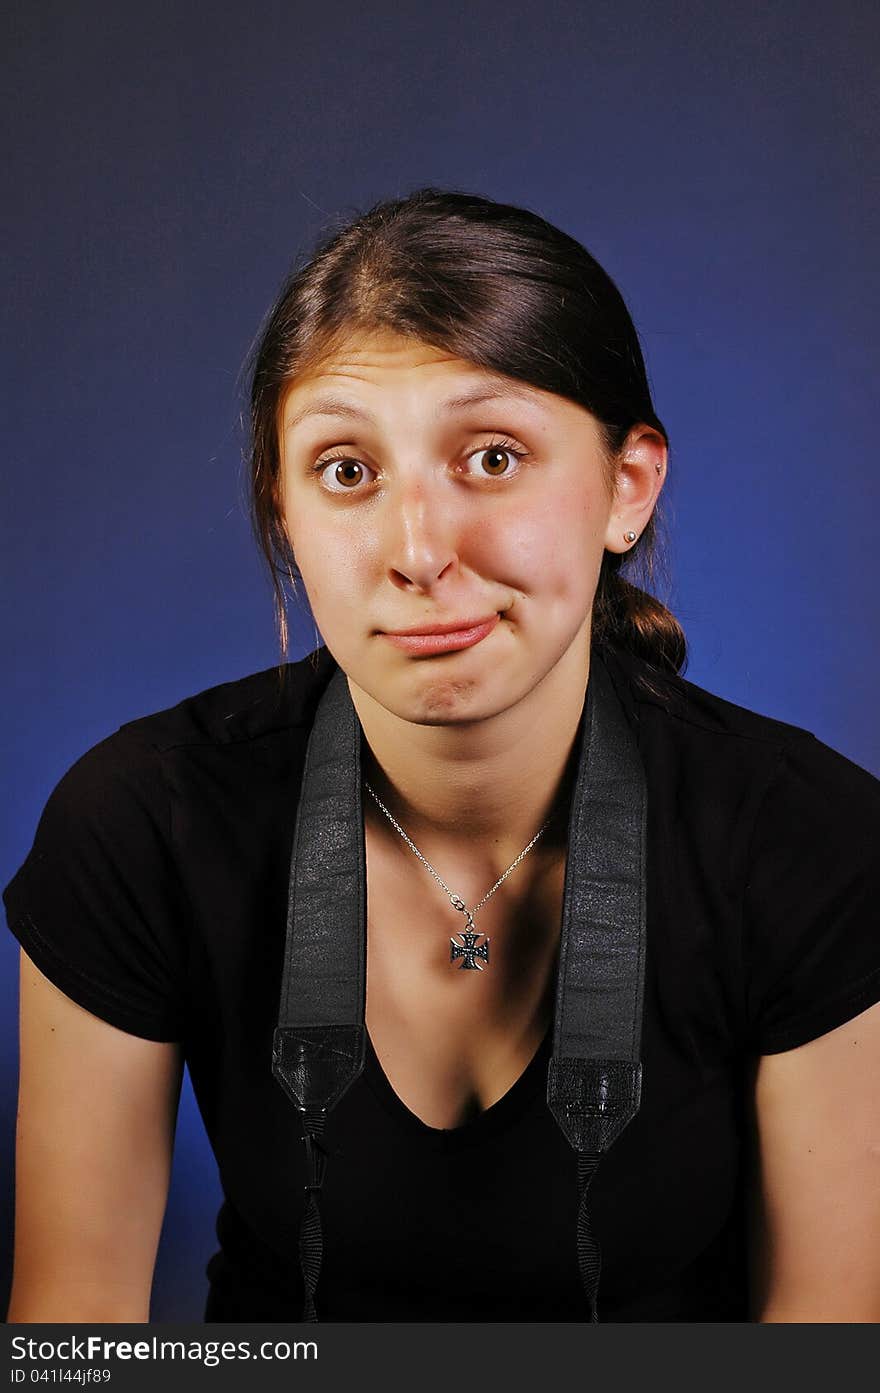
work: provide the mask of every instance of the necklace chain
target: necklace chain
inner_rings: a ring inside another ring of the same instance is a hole
[[[479,902],[469,910],[460,896],[452,891],[406,833],[367,781],[365,787],[389,821],[445,892],[454,908],[469,915],[470,922],[473,923],[473,916],[488,900],[534,846],[548,826],[552,819],[552,813],[546,820],[532,839]]]

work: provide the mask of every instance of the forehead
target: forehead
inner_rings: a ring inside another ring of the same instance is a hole
[[[545,414],[552,404],[563,399],[511,377],[476,364],[434,345],[387,331],[349,335],[290,384],[281,399],[286,430],[317,414],[354,414],[351,398],[374,399],[384,391],[436,397],[438,410],[454,410],[492,399],[517,400],[537,414]]]
[[[293,381],[291,390],[305,389],[329,377],[342,375],[367,378],[376,373],[397,374],[427,370],[449,374],[462,373],[494,377],[506,381],[513,381],[458,356],[448,350],[416,338],[384,329],[371,331],[353,332],[335,343]]]

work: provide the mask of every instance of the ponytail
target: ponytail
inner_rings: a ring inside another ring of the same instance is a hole
[[[631,559],[632,552],[626,558],[615,552],[605,552],[593,607],[593,643],[598,644],[612,644],[637,657],[664,674],[680,674],[688,659],[688,643],[681,625],[670,610],[653,595],[619,574],[622,561]],[[653,558],[652,536],[642,536],[647,550],[642,564],[650,574]]]

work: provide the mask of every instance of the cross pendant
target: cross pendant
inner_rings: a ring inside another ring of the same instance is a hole
[[[461,957],[460,969],[483,970],[481,963],[476,959],[481,959],[488,964],[489,958],[489,938],[478,947],[477,940],[483,936],[476,927],[472,914],[457,897],[452,903],[467,915],[467,927],[457,935],[462,941],[463,947],[451,938],[450,962],[453,963]]]

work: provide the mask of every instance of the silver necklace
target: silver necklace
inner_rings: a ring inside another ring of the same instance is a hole
[[[399,834],[445,892],[454,908],[466,916],[466,928],[458,934],[461,944],[450,938],[450,963],[460,958],[460,969],[483,969],[479,959],[488,964],[489,958],[489,938],[477,947],[477,940],[484,936],[476,927],[474,916],[535,845],[553,818],[551,814],[532,839],[479,902],[470,910],[465,904],[461,897],[450,889],[427,859],[419,850],[366,780],[366,789]]]

